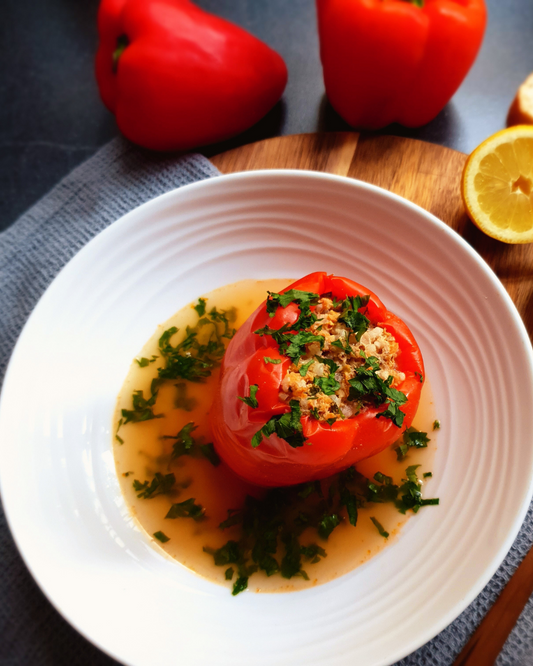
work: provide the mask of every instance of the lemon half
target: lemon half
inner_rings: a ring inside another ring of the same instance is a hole
[[[533,125],[518,125],[501,131],[491,136],[475,149],[466,162],[462,178],[462,197],[469,216],[480,229],[490,236],[504,242],[513,244],[533,242]]]

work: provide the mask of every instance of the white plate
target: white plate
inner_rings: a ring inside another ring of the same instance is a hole
[[[20,551],[38,583],[62,615],[95,644],[125,664],[243,665],[386,665],[415,650],[451,622],[486,584],[509,549],[523,519],[532,494],[531,408],[533,404],[532,355],[527,333],[509,297],[491,271],[460,237],[425,211],[385,191],[357,181],[311,172],[271,171],[230,175],[188,186],[139,207],[96,237],[67,265],[41,299],[20,337],[6,376],[0,409],[0,481],[6,514]],[[422,348],[442,429],[429,494],[441,498],[441,506],[424,510],[408,523],[400,538],[364,566],[333,582],[301,592],[277,595],[245,593],[233,598],[226,589],[207,582],[162,555],[132,524],[120,494],[111,448],[111,423],[115,400],[130,363],[157,326],[186,303],[218,286],[246,278],[297,277],[318,269],[334,272],[365,284],[411,326]]]

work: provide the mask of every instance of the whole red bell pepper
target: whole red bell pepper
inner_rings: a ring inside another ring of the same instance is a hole
[[[406,324],[388,310],[374,293],[351,280],[318,272],[309,275],[286,288],[281,294],[293,289],[322,295],[326,293],[340,301],[350,297],[369,297],[363,311],[372,326],[380,326],[394,337],[400,349],[397,359],[397,369],[406,376],[394,387],[407,398],[401,408],[403,422],[399,426],[382,414],[387,406],[368,404],[351,418],[340,418],[330,423],[305,414],[300,417],[303,445],[293,446],[276,432],[253,443],[254,435],[274,416],[290,413],[291,409],[280,397],[282,382],[292,362],[270,335],[255,333],[265,326],[277,330],[296,321],[301,310],[295,302],[278,308],[274,315],[268,312],[266,301],[254,312],[231,340],[222,363],[220,383],[209,415],[215,447],[221,458],[241,477],[255,484],[267,487],[291,485],[329,476],[383,450],[397,440],[412,422],[417,410],[424,378],[424,368],[420,349]],[[251,395],[257,402],[254,407],[241,399]],[[249,391],[255,385],[255,396]]]
[[[98,15],[100,42],[96,57],[96,77],[103,102],[115,115],[119,128],[128,139],[144,147],[160,151],[188,149],[222,140],[242,132],[260,120],[281,97],[287,81],[287,70],[283,59],[267,45],[238,26],[202,10],[188,0],[102,0]]]
[[[447,103],[460,85],[473,63],[482,42],[486,23],[486,11],[484,0],[317,0],[320,52],[327,95],[333,107],[351,126],[376,130],[394,122],[410,127],[418,127],[432,120]]]

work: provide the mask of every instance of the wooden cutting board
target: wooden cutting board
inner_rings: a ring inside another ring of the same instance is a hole
[[[533,245],[508,245],[487,237],[472,224],[466,215],[460,194],[460,181],[466,155],[444,147],[408,138],[347,132],[296,135],[271,138],[231,150],[209,158],[223,173],[272,168],[304,169],[327,172],[359,179],[380,186],[406,198],[424,208],[442,220],[466,239],[495,271],[513,299],[525,323],[531,338],[533,338]]]
[[[525,323],[531,339],[533,335],[533,245],[508,245],[487,237],[474,226],[467,217],[460,195],[460,183],[466,155],[444,147],[416,140],[399,137],[342,132],[297,135],[272,138],[225,152],[210,159],[224,173],[249,170],[276,168],[304,169],[327,172],[359,179],[382,187],[404,197],[426,209],[454,229],[480,254],[496,273],[514,301]],[[456,660],[455,666],[492,666],[528,598],[533,591],[533,548],[515,573],[495,604]]]

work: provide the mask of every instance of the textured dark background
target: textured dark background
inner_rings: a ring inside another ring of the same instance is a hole
[[[1,15],[0,32],[0,230],[9,225],[74,167],[117,133],[113,118],[101,104],[93,74],[93,58],[97,43],[95,20],[98,0],[0,0]],[[517,87],[533,68],[533,0],[488,0],[489,23],[485,41],[475,66],[451,102],[433,122],[418,130],[408,131],[392,126],[386,132],[412,136],[468,152],[490,134],[504,127],[507,110]],[[314,0],[197,0],[198,4],[245,27],[281,53],[289,68],[289,83],[282,100],[257,126],[229,144],[211,149],[208,153],[274,135],[348,128],[326,102],[318,53]]]

